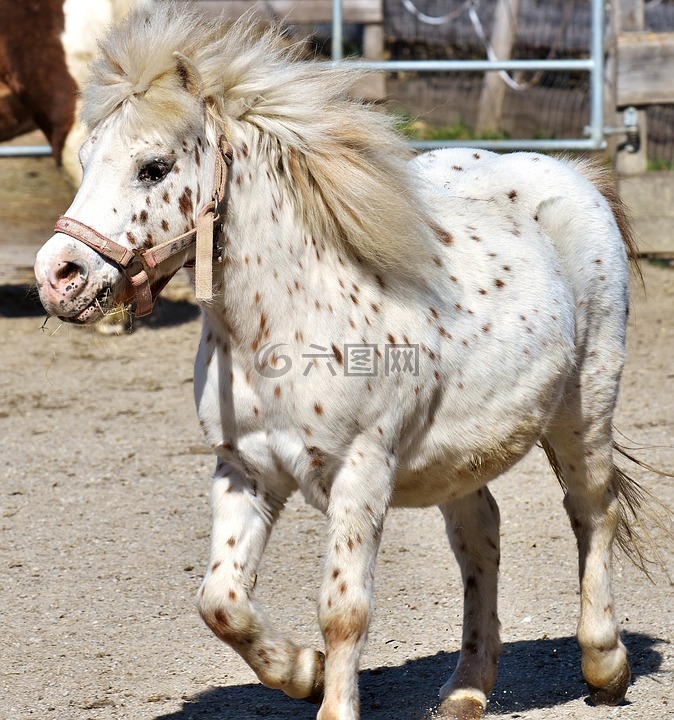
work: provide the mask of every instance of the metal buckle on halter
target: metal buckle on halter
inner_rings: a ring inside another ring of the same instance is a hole
[[[224,213],[222,214],[215,214],[213,221],[213,226],[214,230],[213,237],[213,263],[222,263],[224,259],[224,245],[223,241],[224,237]],[[217,208],[217,201],[216,203],[216,210]]]
[[[214,229],[213,252],[213,263],[221,264],[224,259],[224,247],[221,241],[223,236],[222,229],[223,225],[219,223]]]

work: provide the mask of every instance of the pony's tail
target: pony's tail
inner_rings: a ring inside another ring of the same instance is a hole
[[[614,486],[619,502],[619,520],[616,536],[618,546],[628,559],[652,581],[651,569],[658,565],[671,582],[664,559],[659,548],[663,544],[654,538],[653,530],[674,541],[674,532],[672,528],[673,510],[654,495],[624,470],[613,463]],[[565,494],[567,489],[562,473],[560,464],[553,449],[546,440],[540,440],[547,457],[550,465]],[[672,478],[674,475],[657,469],[636,458],[614,440],[613,445],[614,451],[642,468],[662,476]]]
[[[651,527],[670,540],[674,540],[674,532],[672,528],[672,518],[674,514],[672,509],[614,463],[614,476],[620,502],[620,520],[616,538],[619,546],[631,561],[651,579],[650,568],[658,564],[668,577],[666,564],[659,549],[662,543],[654,539]],[[615,452],[642,468],[661,476],[672,478],[673,474],[655,468],[635,457],[614,440],[613,447]]]

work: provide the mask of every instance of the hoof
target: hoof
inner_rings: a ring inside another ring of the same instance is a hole
[[[325,655],[319,651],[316,654],[316,668],[313,688],[309,695],[302,699],[314,705],[319,705],[323,702],[324,690]]]
[[[620,704],[624,699],[630,682],[631,676],[629,665],[626,661],[620,671],[610,682],[602,687],[598,687],[588,682],[587,684],[591,701],[596,705],[608,705],[612,706]]]
[[[486,708],[486,698],[483,696],[479,698],[467,693],[455,693],[443,700],[437,712],[431,716],[440,720],[481,720],[484,716]]]

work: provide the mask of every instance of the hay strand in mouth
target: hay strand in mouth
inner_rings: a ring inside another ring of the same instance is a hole
[[[96,329],[99,334],[104,335],[120,335],[133,332],[133,315],[130,303],[122,303],[116,304],[104,310],[97,301],[98,308],[101,312],[102,316],[96,324]]]

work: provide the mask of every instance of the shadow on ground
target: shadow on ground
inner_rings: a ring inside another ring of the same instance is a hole
[[[8,284],[6,285],[0,285],[0,316],[10,318],[47,317],[46,313],[40,302],[36,285]]]
[[[48,317],[40,302],[36,285],[7,284],[0,286],[0,316],[10,318]],[[167,327],[178,325],[191,321],[199,316],[199,309],[197,305],[187,300],[173,300],[161,297],[157,301],[152,314],[146,317],[134,320],[134,328],[146,327],[150,328]]]
[[[580,652],[574,637],[563,637],[505,643],[501,658],[499,679],[490,697],[488,714],[494,716],[504,715],[542,708],[551,708],[586,696],[586,689],[580,673]],[[383,667],[360,672],[360,684],[362,715],[375,720],[421,720],[437,702],[439,688],[458,659],[458,653],[441,652],[435,655],[416,659],[397,667]],[[220,720],[226,718],[249,720],[266,717],[282,720],[313,720],[317,710],[305,702],[288,699],[279,691],[272,691],[259,684],[250,684],[217,688],[198,695],[185,703],[181,711],[159,716],[156,720]],[[661,640],[643,634],[627,633],[622,637],[630,655],[634,678],[658,671],[662,661],[661,653],[655,647]]]
[[[151,314],[142,318],[134,320],[135,327],[146,327],[153,328],[174,326],[189,322],[199,317],[200,313],[199,307],[193,302],[188,300],[173,300],[161,296],[155,301],[155,305]]]

